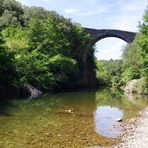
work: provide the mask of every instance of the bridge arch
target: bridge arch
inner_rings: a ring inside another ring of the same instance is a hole
[[[92,46],[97,42],[102,39],[110,37],[115,37],[123,40],[128,43],[132,42],[134,39],[136,35],[136,33],[134,32],[124,31],[120,30],[108,29],[98,29],[84,28],[84,31],[88,34],[89,34],[92,40],[90,44],[90,46]]]

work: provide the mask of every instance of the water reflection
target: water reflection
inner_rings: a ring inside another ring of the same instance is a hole
[[[123,124],[116,121],[116,120],[120,118],[121,118],[124,120],[132,118],[138,115],[138,111],[142,110],[148,104],[148,100],[146,96],[128,95],[124,95],[123,92],[119,91],[115,89],[105,89],[103,90],[98,90],[96,93],[96,98],[95,96],[96,102],[96,106],[97,104],[96,110],[94,113],[94,121],[95,129],[97,133],[102,135],[106,137],[116,138],[120,134],[121,126],[119,125]]]
[[[148,103],[148,99],[142,97],[138,97],[128,98],[124,96],[122,92],[112,89],[106,89],[102,90],[83,92],[72,92],[56,94],[48,94],[44,95],[37,99],[28,101],[24,100],[13,100],[9,102],[0,103],[0,147],[37,147],[41,144],[41,147],[71,147],[72,144],[74,148],[75,147],[100,146],[108,146],[114,143],[113,138],[105,138],[108,137],[116,137],[120,132],[120,126],[116,119],[122,117],[124,122],[125,118],[126,119],[134,117],[138,111],[144,108]]]
[[[94,113],[94,118],[96,131],[97,133],[109,138],[116,138],[120,132],[120,126],[119,122],[115,121],[119,118],[122,118],[123,114],[118,108],[114,107],[107,106],[103,106],[101,107],[97,107],[96,111]]]

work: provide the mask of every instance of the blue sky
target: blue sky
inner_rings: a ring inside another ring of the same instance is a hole
[[[129,31],[134,31],[134,32],[138,31],[138,24],[142,19],[142,17],[144,13],[144,11],[148,5],[148,0],[16,0],[18,1],[25,5],[30,6],[41,6],[48,10],[52,10],[56,11],[60,14],[67,18],[71,18],[73,22],[75,22],[79,23],[84,27],[94,28],[99,29],[117,29]],[[105,38],[107,39],[100,40],[96,45],[96,55],[98,59],[117,59],[121,58],[122,51],[123,47],[127,44],[125,42],[119,39],[115,38]]]

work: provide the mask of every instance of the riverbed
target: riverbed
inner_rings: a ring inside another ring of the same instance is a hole
[[[132,97],[123,95],[123,92],[115,89],[108,88],[99,90],[87,91],[69,92],[54,94],[45,94],[38,98],[33,100],[19,99],[15,99],[7,101],[1,101],[0,110],[0,148],[12,148],[16,147],[23,148],[25,147],[30,148],[42,147],[43,148],[66,148],[101,147],[116,145],[120,139],[123,128],[122,128],[126,121],[139,116],[139,112],[148,105],[148,99],[143,96],[136,96]],[[122,119],[122,122],[117,122],[118,119]]]

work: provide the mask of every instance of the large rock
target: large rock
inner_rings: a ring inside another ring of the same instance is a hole
[[[137,93],[136,83],[140,80],[139,79],[136,79],[128,81],[125,87],[124,92],[127,93]]]
[[[135,93],[140,94],[148,94],[148,86],[147,88],[148,84],[147,86],[148,83],[146,78],[143,78],[139,79],[135,79],[128,81],[125,87],[124,92],[127,93],[131,94]]]
[[[35,98],[42,94],[42,93],[43,92],[38,89],[29,84],[28,83],[25,87],[25,90],[30,99]]]

